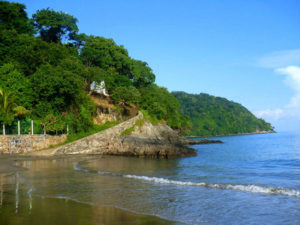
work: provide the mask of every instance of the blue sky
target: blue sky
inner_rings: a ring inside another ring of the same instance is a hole
[[[79,21],[78,25],[81,32],[114,39],[118,44],[123,45],[127,48],[131,57],[147,61],[156,75],[156,83],[167,88],[171,91],[181,90],[191,93],[198,93],[202,92],[227,98],[246,106],[250,111],[272,123],[279,131],[300,129],[300,0],[251,0],[245,1],[235,0],[216,1],[186,0],[112,0],[108,1],[94,0],[65,0],[19,0],[26,5],[29,16],[37,10],[49,7],[57,11],[61,10],[75,16]]]

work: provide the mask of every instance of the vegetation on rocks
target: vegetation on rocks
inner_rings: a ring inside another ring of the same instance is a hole
[[[192,126],[190,130],[184,133],[190,135],[202,136],[209,135],[219,135],[238,134],[265,131],[273,131],[273,127],[268,123],[261,119],[257,119],[253,114],[240,104],[228,100],[224,98],[212,96],[204,93],[198,94],[188,94],[184,92],[173,92],[173,94],[178,100],[180,104],[179,111],[190,119]]]

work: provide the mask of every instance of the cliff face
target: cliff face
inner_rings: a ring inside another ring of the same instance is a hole
[[[195,151],[187,146],[189,144],[188,140],[180,136],[167,125],[157,125],[155,126],[146,121],[141,112],[138,115],[116,126],[98,133],[54,149],[48,153],[56,155],[63,154],[103,154],[114,155],[137,156],[143,156],[159,158],[179,157],[196,155]],[[133,130],[128,136],[122,136],[124,132],[129,129]],[[138,120],[144,120],[143,124],[136,125]]]
[[[114,149],[118,150],[111,153],[117,155],[124,155],[143,156],[160,158],[179,157],[189,156],[196,155],[195,151],[187,146],[189,144],[188,140],[180,136],[167,125],[153,125],[146,121],[140,126],[135,126],[133,131],[130,135],[123,137],[118,138],[118,141],[114,143]]]
[[[138,107],[132,105],[121,108],[123,109],[118,109],[115,104],[114,105],[110,97],[105,97],[97,95],[90,95],[90,99],[92,100],[96,107],[96,110],[95,115],[93,118],[93,122],[98,125],[103,124],[108,121],[123,121],[127,120],[127,119],[135,116],[138,112]]]

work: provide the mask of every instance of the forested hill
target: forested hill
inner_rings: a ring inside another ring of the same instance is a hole
[[[57,11],[47,8],[36,11],[31,18],[28,18],[25,5],[6,1],[0,1],[0,125],[7,128],[7,132],[14,133],[16,129],[18,120],[27,124],[33,119],[35,124],[36,134],[45,130],[49,133],[57,133],[66,132],[68,126],[70,134],[86,135],[98,131],[101,127],[96,126],[92,121],[97,111],[89,93],[91,85],[94,81],[98,84],[105,80],[106,90],[117,109],[121,113],[126,115],[126,109],[131,106],[141,109],[152,121],[165,123],[173,128],[180,129],[185,126],[185,118],[178,113],[178,101],[168,90],[155,84],[155,75],[147,62],[132,58],[124,46],[117,44],[113,39],[80,33],[77,25],[78,20],[73,16],[61,11]],[[28,130],[22,130],[21,133],[28,133]]]
[[[180,104],[179,108],[179,112],[187,117],[191,122],[191,129],[184,134],[200,136],[211,135],[222,135],[246,133],[264,131],[272,131],[273,127],[268,123],[261,119],[256,118],[252,113],[240,104],[230,101],[225,98],[217,97],[202,93],[200,94],[190,94],[183,92],[173,92],[172,94],[177,98]]]

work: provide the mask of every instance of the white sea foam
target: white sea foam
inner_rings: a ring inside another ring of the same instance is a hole
[[[275,187],[270,187],[255,185],[230,184],[215,184],[203,182],[190,182],[171,180],[165,178],[153,177],[133,175],[130,174],[124,175],[101,171],[97,171],[98,175],[118,176],[126,178],[140,180],[148,182],[156,183],[161,184],[166,184],[186,186],[197,186],[209,188],[229,190],[233,190],[246,192],[266,194],[279,195],[284,195],[294,197],[300,197],[300,190]],[[75,165],[73,169],[91,173],[94,172],[87,169],[85,169],[77,165]]]
[[[220,189],[235,190],[239,191],[256,193],[267,194],[281,195],[285,195],[293,197],[300,197],[300,190],[289,189],[281,188],[267,187],[255,185],[250,185],[228,184],[215,184],[200,182],[201,183],[191,182],[187,182],[171,180],[163,178],[151,177],[144,176],[130,175],[123,175],[123,177],[132,179],[136,179],[145,181],[150,182],[164,184],[169,184],[187,186],[198,186],[210,188]]]

